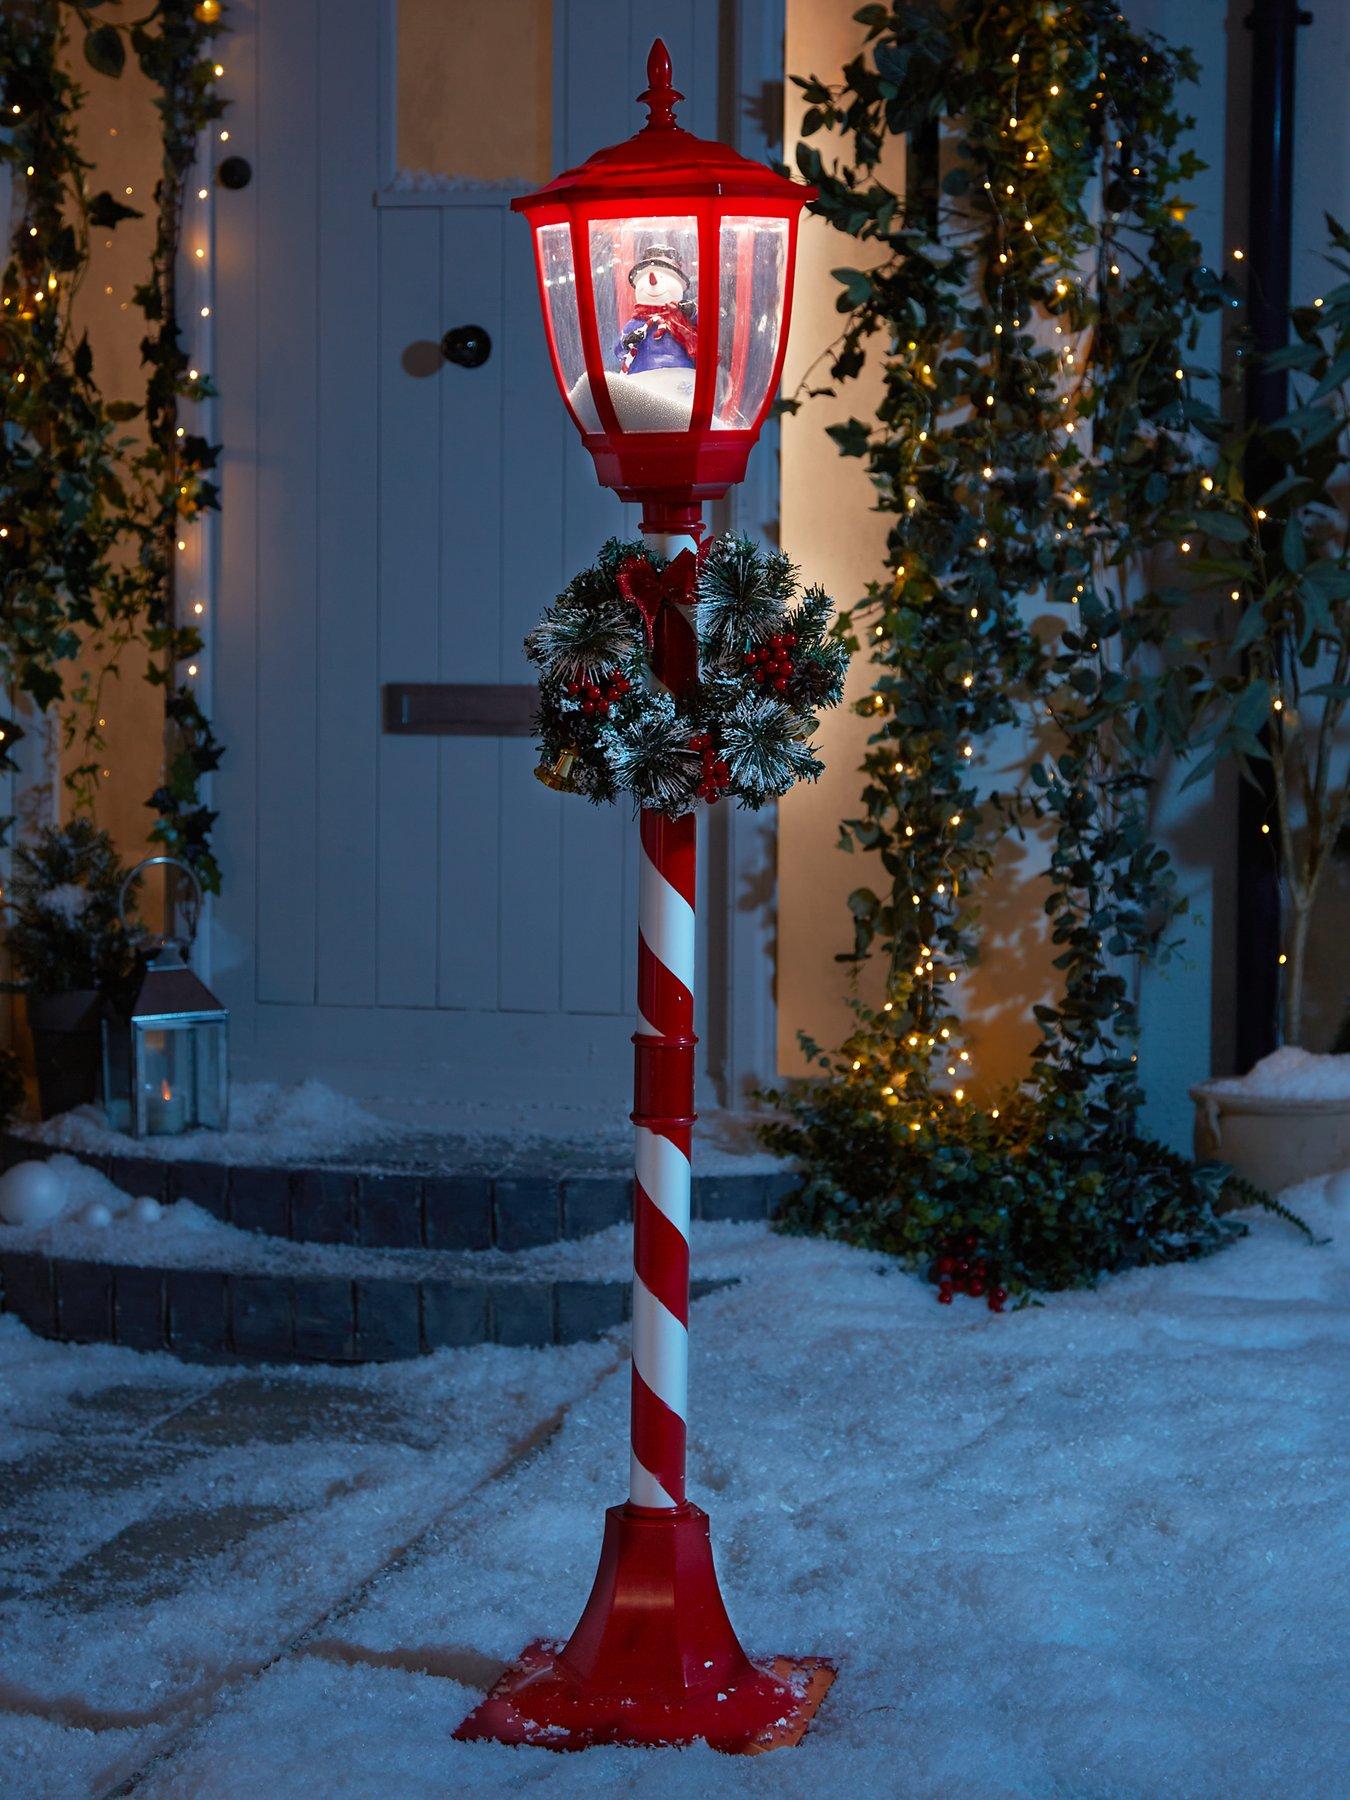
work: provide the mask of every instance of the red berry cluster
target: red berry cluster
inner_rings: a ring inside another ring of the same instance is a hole
[[[797,637],[793,632],[775,633],[760,648],[746,652],[743,659],[746,667],[752,669],[757,684],[771,687],[779,693],[785,692],[794,671],[789,652],[796,647]]]
[[[950,1305],[958,1292],[974,1298],[986,1298],[990,1312],[1002,1313],[1008,1296],[1005,1288],[998,1284],[996,1267],[978,1256],[978,1236],[972,1232],[945,1240],[930,1271],[930,1277],[938,1286],[937,1298],[940,1304]]]
[[[575,680],[567,684],[567,694],[574,698],[584,696],[581,711],[585,716],[607,716],[612,704],[629,691],[631,684],[620,672],[616,671],[603,678],[603,683]]]
[[[716,753],[711,736],[704,732],[696,734],[689,739],[689,748],[700,754],[702,763],[700,782],[697,791],[700,798],[708,802],[715,802],[726,788],[730,778],[729,765]]]

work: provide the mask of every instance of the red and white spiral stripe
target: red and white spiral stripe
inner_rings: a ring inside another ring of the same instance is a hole
[[[694,1031],[696,816],[673,820],[647,809],[640,819],[639,952],[636,1057],[633,1333],[630,1504],[653,1508],[674,1508],[685,1501],[691,1140],[694,1111]],[[658,679],[675,693],[697,677],[697,640],[691,613],[668,604],[657,622],[652,668]],[[668,559],[697,544],[693,537],[647,534],[648,545]]]

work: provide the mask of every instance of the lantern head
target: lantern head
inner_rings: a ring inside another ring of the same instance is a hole
[[[658,39],[648,57],[647,125],[626,143],[603,149],[538,192],[512,201],[533,229],[541,299],[555,378],[603,483],[625,498],[688,508],[717,497],[740,480],[779,383],[785,350],[800,211],[817,190],[788,180],[719,143],[699,139],[677,125],[669,54]]]

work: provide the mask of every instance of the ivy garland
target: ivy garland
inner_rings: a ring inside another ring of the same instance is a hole
[[[887,575],[843,621],[854,646],[868,644],[877,675],[860,709],[872,722],[860,814],[842,825],[842,849],[869,853],[885,882],[853,893],[854,963],[881,962],[881,998],[855,1000],[856,1028],[837,1054],[807,1045],[825,1079],[779,1099],[788,1114],[765,1134],[807,1170],[796,1222],[926,1258],[956,1229],[973,1233],[1011,1286],[1065,1286],[1126,1262],[1193,1254],[1224,1241],[1215,1179],[1139,1138],[1134,966],[1169,949],[1168,928],[1185,905],[1147,818],[1160,748],[1185,731],[1184,674],[1166,655],[1177,625],[1176,590],[1148,587],[1151,564],[1190,554],[1186,528],[1211,485],[1206,446],[1220,429],[1196,357],[1202,317],[1231,300],[1187,226],[1186,185],[1204,165],[1187,149],[1175,91],[1197,73],[1190,54],[1130,28],[1112,0],[1049,7],[1038,0],[921,1],[859,10],[866,46],[835,85],[803,78],[805,138],[834,131],[848,158],[828,165],[810,141],[798,149],[800,172],[821,190],[815,211],[870,251],[866,267],[837,269],[844,330],[829,355],[832,380],[848,381],[872,359],[884,380],[878,414],[830,428],[841,452],[865,460],[880,510],[891,515]],[[979,893],[1002,835],[1042,820],[1050,832],[1045,902],[1062,990],[1035,1011],[1040,1031],[1030,1082],[987,1111],[966,1101],[971,1066],[958,1012],[959,976],[978,954]],[[1027,780],[992,793],[974,770],[989,733],[1019,722],[1041,745]],[[907,189],[888,182],[890,146],[909,138]]]
[[[65,744],[79,755],[65,778],[77,812],[93,813],[105,747],[100,725],[105,687],[129,645],[139,640],[150,653],[148,680],[165,691],[166,773],[148,803],[159,816],[149,838],[192,865],[207,890],[219,891],[219,871],[208,841],[215,815],[201,799],[201,779],[218,765],[222,749],[179,667],[201,649],[200,633],[177,616],[176,545],[182,526],[216,505],[217,447],[179,424],[181,401],[202,401],[215,391],[182,347],[175,279],[186,185],[201,134],[221,112],[212,42],[222,27],[220,6],[161,0],[140,19],[120,23],[100,18],[92,5],[34,0],[0,14],[0,55],[7,129],[0,154],[13,173],[17,197],[0,326],[0,492],[4,497],[4,538],[0,545],[0,658],[11,681],[43,710],[65,701]],[[88,267],[90,229],[108,230],[139,214],[106,191],[90,195],[75,130],[84,95],[63,67],[73,25],[82,29],[85,60],[100,75],[120,76],[130,52],[153,87],[163,143],[150,274],[133,295],[148,324],[141,348],[148,374],[145,404],[104,400],[95,380],[88,338],[72,324],[72,304]],[[69,693],[61,668],[92,643],[99,648],[92,666]],[[138,440],[123,428],[143,414],[144,434]]]
[[[640,543],[607,542],[596,564],[574,578],[526,641],[527,654],[540,670],[541,780],[601,804],[629,792],[638,804],[676,817],[726,796],[752,811],[822,772],[811,738],[819,711],[840,703],[848,657],[843,644],[831,634],[833,604],[818,586],[801,593],[796,570],[783,554],[761,549],[742,536],[713,539],[697,560],[689,550],[668,562]],[[677,697],[655,682],[650,665],[651,638],[666,605],[695,606],[699,647],[699,679]]]

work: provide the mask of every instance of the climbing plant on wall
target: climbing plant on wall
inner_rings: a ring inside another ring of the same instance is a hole
[[[158,816],[149,836],[194,866],[205,887],[220,885],[200,783],[222,753],[183,669],[202,645],[197,629],[179,615],[175,578],[177,540],[182,527],[216,504],[216,448],[181,422],[182,404],[211,394],[208,378],[190,366],[177,304],[176,271],[186,186],[202,131],[222,112],[211,40],[222,28],[219,5],[162,0],[139,19],[118,23],[90,5],[30,0],[0,13],[0,60],[5,124],[0,151],[13,185],[9,256],[4,270],[0,352],[0,664],[10,686],[30,696],[39,709],[62,707],[66,748],[74,752],[65,779],[76,811],[90,812],[103,774],[103,691],[129,645],[142,642],[149,653],[148,678],[165,691],[166,753],[165,777],[148,803]],[[75,323],[74,303],[88,268],[91,230],[107,231],[138,214],[107,191],[92,193],[77,134],[84,94],[68,70],[74,42],[93,73],[117,78],[131,56],[151,83],[163,141],[150,266],[133,296],[148,325],[141,349],[147,375],[145,400],[109,399],[99,389],[87,335]],[[83,673],[70,681],[76,657],[84,658]]]
[[[853,962],[881,975],[855,999],[856,1028],[837,1053],[809,1045],[823,1079],[791,1096],[768,1137],[806,1168],[796,1220],[923,1257],[960,1227],[1012,1284],[1063,1285],[1128,1261],[1196,1253],[1226,1235],[1213,1210],[1219,1181],[1139,1138],[1134,971],[1141,958],[1166,952],[1181,903],[1170,862],[1149,831],[1148,805],[1162,746],[1184,736],[1187,700],[1169,656],[1177,589],[1152,584],[1153,564],[1193,553],[1186,527],[1210,486],[1206,446],[1217,430],[1212,385],[1198,359],[1202,320],[1227,298],[1187,224],[1187,187],[1203,167],[1187,147],[1177,88],[1197,73],[1189,54],[1133,30],[1110,0],[1061,7],[1030,0],[920,2],[858,11],[865,45],[837,83],[798,79],[807,106],[797,163],[821,192],[816,210],[868,255],[836,272],[843,329],[828,358],[836,387],[872,363],[883,382],[877,414],[831,427],[840,452],[864,461],[879,510],[891,516],[886,571],[850,614],[847,629],[873,655],[874,681],[859,707],[871,724],[859,811],[842,825],[842,848],[870,855],[866,881],[852,893]],[[1050,847],[1043,888],[1060,991],[1035,1009],[1039,1032],[1030,1079],[997,1106],[975,1108],[961,1017],[961,976],[978,954],[980,897],[1004,834],[1038,823]],[[993,788],[977,771],[988,734],[1019,722],[1037,743],[1026,777]],[[892,179],[897,139],[908,145],[904,186]]]

